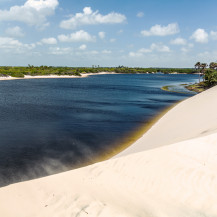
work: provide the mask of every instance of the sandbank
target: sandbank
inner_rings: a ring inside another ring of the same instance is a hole
[[[81,73],[81,76],[69,75],[42,75],[38,76],[40,75],[34,76],[28,75],[24,75],[24,77],[14,77],[10,76],[6,77],[0,77],[0,81],[8,80],[12,80],[29,79],[34,79],[51,78],[80,78],[87,77],[91,75],[108,74],[118,74],[114,72],[100,72],[98,73]]]

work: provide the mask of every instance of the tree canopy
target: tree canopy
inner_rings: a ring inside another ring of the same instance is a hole
[[[211,62],[208,68],[208,64],[207,63],[203,63],[197,62],[195,65],[195,67],[198,73],[203,76],[204,84],[205,85],[211,87],[209,86],[213,86],[217,84],[217,63],[215,62]]]
[[[166,74],[173,73],[182,73],[189,74],[194,73],[197,71],[195,69],[191,68],[141,68],[137,67],[133,68],[123,66],[113,67],[102,67],[98,66],[86,67],[63,67],[43,66],[45,65],[39,66],[34,66],[29,64],[27,67],[17,67],[1,66],[0,69],[0,76],[25,77],[23,76],[28,75],[34,76],[41,75],[72,75],[79,76],[83,73],[93,73],[106,72],[127,73],[131,74],[138,73],[162,73]]]

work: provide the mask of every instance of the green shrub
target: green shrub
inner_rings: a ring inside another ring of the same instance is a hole
[[[205,73],[205,81],[209,86],[213,86],[213,85],[217,84],[217,71],[215,70],[207,70]]]
[[[76,71],[74,73],[75,76],[81,76],[80,72]]]
[[[24,76],[24,74],[18,71],[13,71],[11,74],[12,77],[16,77],[23,78]]]

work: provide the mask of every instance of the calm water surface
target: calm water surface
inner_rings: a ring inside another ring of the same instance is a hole
[[[163,109],[177,101],[193,95],[193,93],[181,93],[167,92],[160,89],[164,85],[178,84],[191,82],[195,82],[197,75],[149,75],[145,74],[131,75],[95,75],[84,78],[64,79],[42,79],[22,80],[0,81],[0,187],[11,183],[30,179],[68,170],[83,165],[94,162],[96,158],[104,153],[111,153],[120,145],[121,141],[134,131],[144,124]]]

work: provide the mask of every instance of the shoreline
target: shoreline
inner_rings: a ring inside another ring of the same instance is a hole
[[[118,156],[136,142],[146,133],[169,111],[180,103],[185,100],[180,100],[169,106],[164,108],[151,118],[145,123],[143,124],[134,131],[130,133],[130,135],[126,138],[122,139],[120,142],[121,145],[117,146],[115,150],[110,152],[111,153],[105,153],[95,159],[94,163],[102,162],[111,159],[116,158],[116,156]],[[125,73],[107,72],[101,72],[97,73],[84,73],[80,75],[82,76],[68,75],[60,75],[33,76],[25,75],[25,77],[24,78],[10,77],[0,77],[0,81],[5,80],[15,80],[34,79],[38,79],[67,78],[84,78],[93,75],[115,74],[123,74]],[[185,73],[169,73],[172,74],[187,74]],[[165,91],[168,91],[163,89],[165,87],[164,85],[161,89]],[[167,90],[170,92],[177,92],[175,91],[171,91]],[[82,166],[78,168],[82,168],[84,166]],[[142,73],[138,73],[136,74],[140,74]],[[189,93],[185,93],[183,94],[187,94]]]
[[[33,79],[50,78],[80,78],[87,77],[91,75],[95,75],[108,74],[158,74],[156,73],[125,73],[109,72],[98,72],[96,73],[81,73],[80,76],[76,75],[56,75],[52,74],[46,75],[38,75],[34,76],[30,75],[24,75],[24,77],[17,77],[7,76],[9,77],[0,76],[0,81],[9,80],[14,80],[29,79]],[[169,74],[178,75],[185,74],[185,75],[188,73],[170,73]],[[193,74],[195,74],[194,72]]]
[[[100,72],[96,73],[81,73],[81,75],[80,76],[70,75],[52,75],[54,74],[46,75],[38,75],[34,76],[28,75],[24,75],[24,77],[14,77],[10,76],[6,77],[0,76],[0,81],[17,80],[34,79],[45,79],[52,78],[50,79],[57,78],[84,78],[93,75],[111,74],[125,74],[125,73],[107,72]],[[169,86],[170,87],[174,85],[170,85],[166,86],[162,86],[161,89],[165,91],[172,92],[182,93],[189,94],[186,92],[175,91],[169,90]],[[205,89],[198,91],[197,90],[189,87],[194,85],[189,85],[184,87],[186,88],[186,89],[193,92],[198,93],[203,92],[201,91],[207,90]],[[185,73],[169,73],[172,74],[187,74]],[[142,74],[140,73],[135,73],[138,74]],[[152,74],[153,73],[149,73],[147,74]],[[148,73],[144,73],[146,74]]]
[[[217,90],[217,85],[201,93],[188,98],[179,102],[172,107],[155,123],[151,127],[143,136],[130,146],[115,157],[118,157],[130,154],[144,150],[150,150],[148,149],[158,148],[162,146],[179,142],[201,136],[209,135],[210,131],[205,129],[210,128],[215,130],[215,125],[217,125],[212,117],[216,116],[214,108],[217,108],[217,104],[211,109],[207,103],[201,105],[200,100],[205,95],[209,95],[208,92],[215,92],[212,90]],[[178,120],[178,127],[182,129],[182,133],[181,133],[173,127],[177,125],[177,118]],[[201,114],[205,118],[207,114],[206,111],[209,111],[210,113],[204,121],[206,123],[203,123],[203,119],[201,118]],[[181,115],[181,117],[177,117],[177,113]],[[209,100],[210,97],[204,100],[207,101]],[[214,97],[214,94],[211,95]],[[217,133],[217,127],[216,130]],[[158,137],[155,136],[158,135]]]
[[[110,74],[118,74],[120,73],[110,72],[100,72],[98,73],[84,73],[82,74],[81,72],[81,76],[69,75],[41,75],[34,76],[28,75],[23,76],[25,77],[10,77],[12,76],[4,77],[0,77],[0,81],[10,80],[14,80],[29,79],[36,79],[53,78],[82,78],[87,77],[91,75],[95,75]]]
[[[199,83],[192,84],[190,85],[186,85],[188,86],[184,87],[190,91],[193,91],[199,93],[203,92],[204,91],[210,89],[208,88],[212,88],[207,86],[203,83],[205,82],[201,82]]]
[[[179,93],[187,94],[198,93],[203,92],[201,91],[199,92],[193,89],[188,88],[188,86],[191,86],[191,84],[180,84],[178,85],[169,85],[161,87],[161,91],[162,90],[170,92]],[[186,90],[187,91],[182,90],[184,91],[179,90],[181,91],[177,90],[171,90],[170,88],[176,87],[178,86],[183,86]]]
[[[149,120],[141,126],[135,131],[130,134],[132,135],[130,135],[121,142],[122,146],[121,144],[112,154],[108,155],[104,155],[99,159],[101,159],[99,162],[115,158],[121,156],[124,151],[129,148],[140,139],[142,138],[144,134],[145,134],[165,115],[172,109],[179,104],[185,100],[181,100],[163,109],[157,114],[155,115]]]
[[[115,149],[115,150],[108,154],[107,153],[103,154],[97,158],[94,162],[95,163],[100,162],[114,158],[126,149],[128,148],[143,136],[146,132],[150,130],[152,126],[158,122],[162,117],[174,107],[183,101],[184,100],[181,100],[163,109],[157,114],[155,115],[151,118],[145,123],[141,125],[138,129],[130,133],[130,134],[127,138],[121,139],[123,140],[119,143],[122,144]],[[13,77],[9,76],[10,77],[0,77],[0,81],[11,80],[16,80],[37,79],[43,79],[64,78],[84,78],[93,75],[115,74],[124,74],[126,73],[106,72],[99,72],[97,73],[84,73],[80,75],[82,76],[68,75],[51,75],[33,76],[27,75],[26,74],[24,78]],[[185,73],[169,73],[172,74],[187,74]],[[167,91],[163,89],[164,85],[161,89],[165,91]],[[177,92],[175,91],[169,91],[172,92]],[[135,73],[138,74],[142,74],[140,73]],[[189,93],[184,93],[187,94]]]

